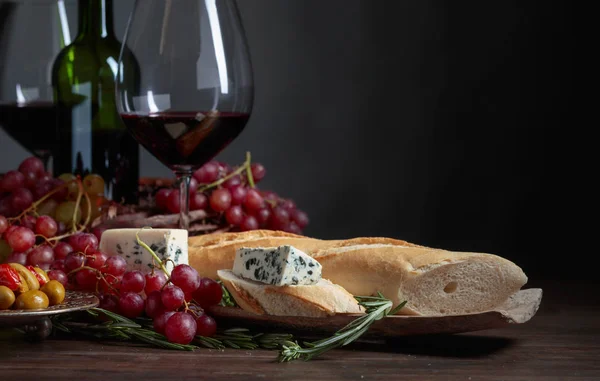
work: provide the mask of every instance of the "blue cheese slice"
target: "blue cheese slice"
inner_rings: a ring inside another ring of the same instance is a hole
[[[240,248],[236,250],[236,254],[232,271],[236,275],[247,279],[278,286],[293,285],[312,285],[318,283],[321,278],[321,274],[322,268],[320,263],[300,250],[292,246],[284,245],[284,246],[265,248]]]
[[[161,260],[170,259],[166,264],[166,268],[171,271],[175,265],[182,264],[188,264],[188,234],[187,230],[179,229],[149,229],[128,228],[124,229],[110,229],[103,232],[99,245],[100,250],[106,252],[109,256],[120,255],[127,261],[127,270],[137,270],[147,273],[152,271],[152,268],[159,265],[151,254],[137,242],[136,233],[137,233],[141,241],[150,247],[157,255]]]

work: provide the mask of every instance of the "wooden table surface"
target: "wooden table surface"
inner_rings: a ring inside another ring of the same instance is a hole
[[[113,343],[66,339],[48,339],[39,343],[26,342],[18,335],[4,331],[0,337],[0,380],[140,380],[167,380],[190,379],[223,380],[361,380],[600,380],[600,309],[598,294],[599,288],[555,282],[547,285],[540,309],[530,322],[499,329],[445,336],[404,338],[386,342],[368,342],[354,343],[344,349],[335,350],[309,362],[275,363],[276,352],[261,350],[216,350],[200,349],[194,352],[183,352]]]

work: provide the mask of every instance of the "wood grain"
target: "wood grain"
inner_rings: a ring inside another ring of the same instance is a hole
[[[544,285],[545,299],[536,315],[527,323],[465,334],[404,337],[385,341],[373,340],[354,343],[347,347],[329,352],[309,362],[275,363],[276,352],[257,350],[253,351],[228,349],[223,351],[201,349],[194,352],[180,352],[114,343],[73,340],[50,339],[40,343],[24,342],[19,335],[3,331],[0,337],[0,380],[132,380],[269,380],[475,380],[599,380],[600,375],[600,310],[595,292],[587,287],[577,290],[570,289],[557,281],[555,288],[548,291]],[[574,305],[568,297],[585,293],[590,297],[578,299],[582,302]]]

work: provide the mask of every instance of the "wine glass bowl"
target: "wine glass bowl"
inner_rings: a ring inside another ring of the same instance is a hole
[[[192,172],[214,157],[242,132],[248,121],[252,110],[254,90],[251,62],[244,31],[235,0],[146,0],[135,2],[127,27],[118,65],[119,71],[116,78],[117,108],[122,119],[134,138],[155,157],[174,172],[180,181],[181,210],[180,227],[187,228],[189,204],[189,182]],[[128,73],[127,67],[134,56],[139,66],[139,78],[132,78]]]
[[[47,164],[52,152],[55,148],[57,127],[57,116],[58,110],[54,101],[51,74],[52,63],[62,46],[69,43],[74,30],[73,19],[73,8],[69,2],[53,0],[21,1],[10,0],[0,2],[0,78],[0,126],[16,141],[29,151],[43,160]]]

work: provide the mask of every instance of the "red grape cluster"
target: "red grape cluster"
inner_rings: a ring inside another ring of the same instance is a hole
[[[200,277],[195,269],[188,265],[182,264],[175,266],[169,277],[163,272],[158,270],[145,274],[136,270],[128,271],[125,259],[120,256],[107,256],[105,252],[99,251],[96,237],[89,233],[79,233],[70,238],[70,247],[63,249],[64,253],[72,249],[64,258],[55,260],[48,274],[51,279],[66,280],[68,286],[85,291],[95,292],[99,294],[101,308],[132,318],[146,316],[152,319],[155,331],[164,335],[171,342],[182,344],[190,343],[195,336],[213,336],[216,331],[216,321],[204,312],[205,308],[218,304],[222,297],[222,286],[212,279]]]
[[[156,289],[147,294],[145,312],[148,317],[152,318],[155,331],[165,335],[169,341],[181,344],[189,344],[195,336],[211,337],[216,333],[217,326],[215,320],[209,315],[205,313],[204,309],[216,305],[220,302],[223,295],[221,285],[210,278],[202,278],[198,275],[197,271],[188,265],[182,264],[175,266],[171,274],[170,282],[161,289]]]
[[[64,285],[66,289],[92,292],[98,294],[100,299],[100,307],[130,318],[145,316],[152,318],[154,329],[173,343],[187,344],[196,336],[213,336],[216,331],[216,321],[204,312],[204,308],[218,304],[222,297],[222,286],[212,279],[200,277],[195,269],[188,265],[183,264],[175,266],[169,278],[162,270],[146,274],[139,271],[127,271],[127,263],[122,256],[109,256],[98,248],[98,238],[94,234],[81,232],[72,235],[56,243],[53,247],[48,244],[35,245],[35,235],[29,228],[7,224],[5,216],[0,216],[0,232],[12,250],[23,250],[11,253],[5,261],[37,266],[46,270],[49,278],[57,281]],[[49,217],[42,219],[43,215],[37,219],[37,226],[56,226],[56,222]]]
[[[210,215],[216,216],[218,225],[227,227],[232,231],[244,231],[262,229],[279,230],[302,235],[303,230],[309,223],[308,215],[297,207],[292,200],[279,197],[275,192],[260,190],[255,186],[266,176],[266,168],[260,163],[246,163],[241,167],[233,168],[225,163],[214,161],[210,161],[194,172],[190,185],[190,210],[205,210]],[[160,188],[155,195],[156,207],[162,211],[173,213],[178,213],[180,207],[179,190],[171,188]]]
[[[42,161],[35,157],[29,157],[19,164],[18,170],[9,170],[0,180],[0,215],[7,217],[14,217],[24,210],[30,207],[32,203],[40,198],[52,190],[63,184],[63,180],[54,178],[46,172]],[[51,200],[57,204],[66,198],[67,188],[64,192],[58,192]]]
[[[35,157],[29,157],[19,164],[18,170],[10,170],[0,178],[0,262],[13,262],[41,267],[47,271],[56,257],[60,257],[62,241],[79,231],[85,230],[87,222],[100,215],[105,202],[104,193],[105,182],[98,174],[88,174],[82,180],[71,174],[63,174],[57,178],[52,178],[44,169],[42,161]]]

